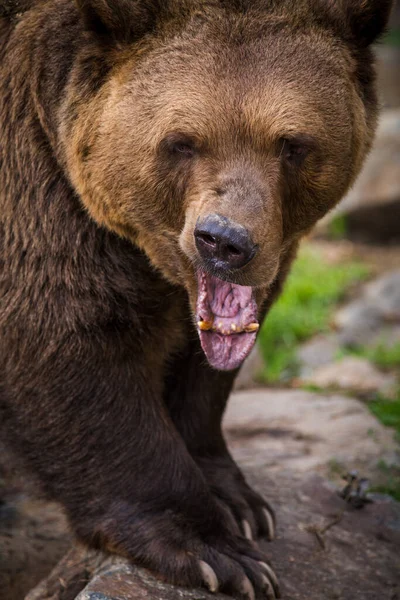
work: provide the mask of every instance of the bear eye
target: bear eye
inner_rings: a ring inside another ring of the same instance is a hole
[[[168,155],[173,156],[177,158],[185,158],[189,159],[194,157],[196,150],[194,141],[186,135],[174,132],[167,135],[161,143],[161,147],[166,151]]]
[[[190,144],[181,142],[177,142],[172,145],[171,151],[176,154],[181,155],[182,155],[188,158],[192,158],[194,155],[194,149]]]
[[[308,136],[302,135],[295,138],[282,138],[280,155],[286,164],[299,167],[303,164],[305,160],[315,146],[314,140]]]

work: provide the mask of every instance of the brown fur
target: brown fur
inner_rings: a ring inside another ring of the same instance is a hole
[[[239,535],[238,524],[247,518],[255,534],[267,531],[262,515],[263,500],[249,488],[229,454],[221,433],[221,417],[236,373],[215,372],[205,362],[193,323],[197,291],[195,272],[199,259],[192,234],[198,218],[211,213],[225,214],[248,229],[260,252],[231,281],[256,287],[261,318],[279,293],[301,236],[342,197],[358,173],[374,136],[377,106],[370,43],[382,32],[392,3],[387,0],[225,0],[76,0],[1,2],[0,23],[0,333],[0,405],[3,435],[41,480],[45,491],[64,505],[75,533],[87,543],[111,549],[153,569],[171,582],[200,585],[199,558],[212,566],[224,591],[240,596],[245,573],[259,597],[263,597],[263,582],[258,562],[263,556]],[[174,153],[174,143],[184,140],[193,147],[193,157]]]

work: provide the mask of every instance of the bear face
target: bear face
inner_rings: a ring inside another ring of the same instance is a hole
[[[353,181],[369,148],[376,119],[364,102],[354,50],[327,27],[323,35],[312,15],[312,2],[290,14],[285,2],[278,8],[237,11],[200,3],[198,10],[185,13],[179,5],[146,35],[132,44],[117,43],[104,54],[114,58],[105,82],[83,101],[77,118],[61,132],[69,174],[91,216],[99,223],[127,237],[142,248],[167,279],[186,288],[204,350],[210,363],[218,369],[234,369],[240,365],[255,341],[260,311],[286,251],[338,202]],[[73,80],[62,110],[64,124],[69,122],[78,94]]]

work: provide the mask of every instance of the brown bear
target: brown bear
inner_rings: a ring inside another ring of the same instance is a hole
[[[371,145],[376,122],[377,104],[371,43],[382,33],[389,15],[391,0],[75,0],[2,0],[0,23],[0,374],[1,434],[37,477],[49,497],[62,503],[76,536],[88,545],[119,553],[148,568],[169,582],[191,586],[205,585],[242,598],[279,598],[277,580],[252,538],[274,535],[274,519],[268,504],[250,488],[228,452],[221,430],[221,419],[236,373],[255,342],[259,325],[279,293],[301,237],[341,198],[354,180]]]

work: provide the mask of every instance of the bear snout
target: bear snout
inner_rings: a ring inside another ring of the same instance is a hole
[[[240,269],[247,265],[254,257],[258,251],[258,247],[253,241],[249,230],[245,227],[220,214],[210,214],[197,220],[196,226],[194,231],[195,243],[197,250],[204,265],[214,271],[227,272]]]

